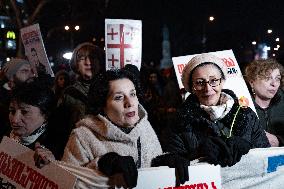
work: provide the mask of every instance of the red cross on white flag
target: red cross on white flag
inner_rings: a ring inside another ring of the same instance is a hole
[[[127,64],[132,64],[137,66],[139,70],[141,66],[142,42],[142,22],[139,20],[133,20],[111,19],[105,19],[105,31],[106,63],[106,69],[108,70],[114,68],[123,68]]]

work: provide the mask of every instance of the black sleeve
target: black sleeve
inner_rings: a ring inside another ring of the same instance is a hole
[[[270,147],[269,141],[268,140],[264,131],[261,127],[259,120],[254,112],[253,113],[252,109],[248,116],[250,117],[250,125],[252,130],[251,135],[251,143],[253,148],[263,148]]]

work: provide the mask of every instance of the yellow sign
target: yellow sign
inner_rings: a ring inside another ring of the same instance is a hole
[[[6,38],[9,39],[16,39],[16,37],[15,32],[11,31],[7,31]]]

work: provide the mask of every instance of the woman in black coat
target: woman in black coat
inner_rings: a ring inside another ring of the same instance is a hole
[[[270,146],[264,131],[260,126],[259,121],[255,113],[249,107],[241,105],[237,97],[232,91],[223,89],[223,87],[226,77],[227,70],[226,66],[221,59],[210,54],[204,54],[193,57],[184,69],[182,77],[183,84],[186,90],[191,93],[178,111],[178,126],[173,129],[173,133],[169,136],[167,144],[165,144],[165,150],[181,154],[192,160],[198,158],[213,164],[219,164],[222,166],[232,166],[240,160],[242,155],[247,153],[252,148],[261,148]]]

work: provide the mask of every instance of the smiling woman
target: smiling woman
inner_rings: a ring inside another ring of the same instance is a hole
[[[244,154],[246,154],[251,148],[268,147],[269,144],[264,132],[260,125],[256,115],[251,109],[240,105],[237,97],[233,92],[227,89],[223,89],[227,71],[226,66],[221,59],[208,53],[205,53],[192,58],[185,67],[182,74],[182,80],[186,90],[192,92],[178,111],[178,120],[180,124],[173,128],[173,132],[170,135],[164,147],[171,152],[186,154],[190,160],[198,158],[213,164],[219,164],[222,166],[231,166],[238,162]]]

